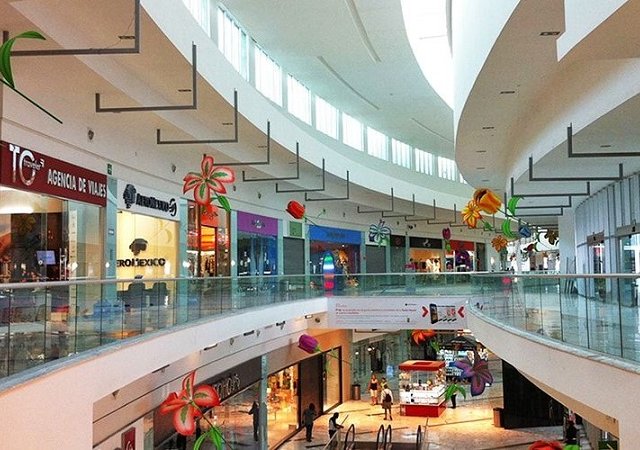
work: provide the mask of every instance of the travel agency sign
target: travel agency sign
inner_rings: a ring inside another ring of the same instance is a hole
[[[0,184],[18,189],[89,203],[104,207],[106,203],[107,191],[107,179],[106,175],[86,169],[8,142],[0,141]]]

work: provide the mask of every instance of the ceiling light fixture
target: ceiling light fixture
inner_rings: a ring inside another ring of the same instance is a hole
[[[487,179],[483,179],[483,180],[480,181],[482,182],[488,182],[491,180]]]
[[[185,93],[192,92],[192,89],[188,88],[184,88],[176,90],[181,93]]]
[[[492,130],[496,128],[493,126],[484,126],[483,125],[482,130]]]
[[[610,144],[604,144],[599,146],[601,147],[599,148],[610,148],[613,146]]]
[[[560,31],[544,31],[540,33],[540,36],[556,36],[560,34]]]
[[[475,169],[480,170],[484,170],[487,168],[483,167],[478,167]]]
[[[117,37],[121,40],[135,40],[135,36],[133,35],[120,35]]]
[[[484,150],[478,150],[475,152],[480,153],[485,153],[488,151]]]
[[[516,91],[514,90],[505,90],[498,92],[503,95],[508,94],[515,94]]]
[[[209,350],[217,347],[218,346],[217,342],[216,344],[211,345],[204,348],[204,351],[208,351]]]

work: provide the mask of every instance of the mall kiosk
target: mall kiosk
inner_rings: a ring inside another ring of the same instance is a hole
[[[399,365],[399,386],[400,414],[408,416],[439,417],[446,409],[445,398],[446,381],[445,376],[445,363],[440,361],[408,360]]]

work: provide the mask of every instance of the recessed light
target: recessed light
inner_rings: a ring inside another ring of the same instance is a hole
[[[514,90],[505,90],[498,92],[503,95],[508,94],[515,94],[516,91]]]
[[[484,150],[478,150],[475,152],[480,153],[485,153],[488,151]]]
[[[192,92],[192,89],[188,88],[183,88],[185,89],[178,89],[178,92],[182,92],[180,93],[187,92]]]
[[[556,36],[560,34],[560,31],[544,31],[540,33],[540,36]]]
[[[484,126],[483,125],[482,130],[491,130],[496,128],[493,126]]]
[[[268,147],[265,145],[258,145],[257,148],[263,149]]]
[[[478,167],[475,169],[480,170],[484,170],[487,168],[483,167]]]
[[[604,144],[599,146],[601,147],[599,148],[610,148],[613,146],[610,144]]]
[[[483,180],[480,181],[482,182],[488,182],[491,180],[487,179],[483,179]]]
[[[120,35],[117,37],[121,40],[134,40],[135,38],[135,36],[133,35]]]
[[[222,122],[223,127],[224,126],[229,126],[234,124],[231,122]]]

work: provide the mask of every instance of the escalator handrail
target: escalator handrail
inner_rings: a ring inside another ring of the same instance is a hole
[[[386,436],[384,428],[384,425],[380,425],[380,426],[377,433],[376,442],[376,449],[380,449],[382,444],[382,448],[386,447],[385,446],[385,440]],[[382,439],[382,443],[380,442]]]
[[[389,424],[386,429],[384,435],[384,442],[383,447],[385,450],[391,447],[392,443],[392,428],[390,424]]]
[[[345,437],[343,446],[343,450],[346,450],[351,447],[352,449],[355,445],[355,427],[353,423],[348,427]],[[349,436],[351,436],[351,442],[349,442]],[[334,436],[338,436],[337,432]]]

